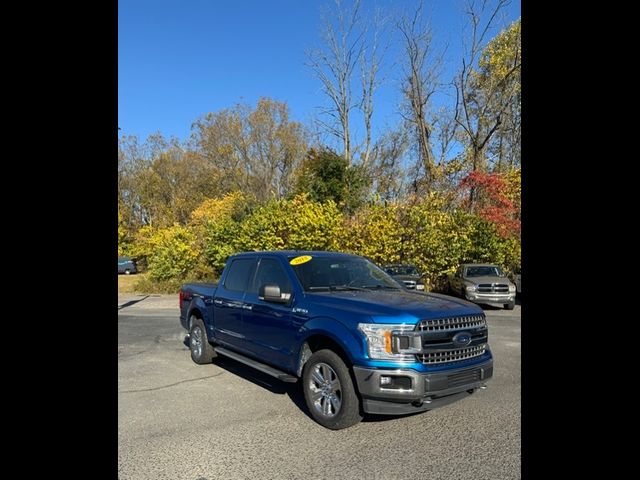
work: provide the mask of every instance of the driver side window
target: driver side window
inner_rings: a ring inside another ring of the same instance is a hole
[[[263,285],[268,284],[274,284],[279,286],[281,290],[281,293],[292,293],[292,287],[287,275],[279,261],[273,258],[261,258],[250,293],[257,293],[259,288]]]

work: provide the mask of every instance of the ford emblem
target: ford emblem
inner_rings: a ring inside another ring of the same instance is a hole
[[[472,338],[470,333],[466,332],[460,332],[453,336],[452,340],[455,346],[462,347],[469,345],[471,342]]]

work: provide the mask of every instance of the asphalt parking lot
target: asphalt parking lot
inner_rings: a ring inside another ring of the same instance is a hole
[[[191,361],[188,348],[184,345],[185,332],[179,324],[177,295],[150,296],[126,295],[118,298],[118,479],[212,480],[222,478],[332,479],[337,478],[362,479],[520,479],[520,304],[512,311],[485,307],[490,330],[489,339],[494,355],[494,375],[487,389],[451,405],[425,413],[402,417],[368,417],[356,426],[340,431],[327,430],[315,423],[307,414],[299,384],[286,384],[227,358],[217,358],[213,364],[199,366]]]

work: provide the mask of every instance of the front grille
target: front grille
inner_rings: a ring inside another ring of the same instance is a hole
[[[508,284],[479,284],[477,288],[477,293],[509,293],[509,288]]]
[[[445,350],[434,352],[421,354],[417,354],[418,360],[425,364],[429,365],[456,362],[473,358],[483,355],[486,350],[486,344],[483,344],[475,346],[458,349]]]
[[[469,370],[450,375],[447,378],[448,384],[448,388],[451,388],[481,380],[480,375],[480,368],[477,369]]]
[[[435,332],[465,329],[486,327],[486,320],[484,315],[475,315],[471,316],[466,316],[446,318],[442,319],[424,320],[421,321],[418,326],[418,330],[422,332]]]

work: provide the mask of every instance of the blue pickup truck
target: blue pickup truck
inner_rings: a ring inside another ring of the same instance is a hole
[[[180,291],[180,322],[189,333],[190,355],[196,364],[208,364],[217,354],[229,357],[286,382],[302,381],[304,396],[311,415],[321,425],[336,430],[352,426],[362,419],[364,413],[399,415],[429,410],[451,403],[485,387],[493,372],[493,359],[488,343],[487,323],[481,307],[464,300],[438,294],[407,290],[371,261],[357,255],[315,251],[244,252],[228,258],[218,284],[185,284]]]

